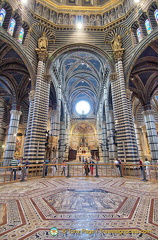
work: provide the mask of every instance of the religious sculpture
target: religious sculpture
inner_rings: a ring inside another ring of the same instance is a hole
[[[57,15],[55,11],[52,11],[51,14],[50,18],[53,23],[56,23],[57,19]]]
[[[95,17],[96,16],[92,15],[90,17],[90,25],[92,25],[93,26],[95,21]]]
[[[42,5],[38,4],[36,6],[36,10],[35,11],[38,15],[42,15]]]
[[[64,25],[69,25],[69,16],[70,15],[66,14],[64,16]]]
[[[116,33],[112,41],[111,40],[111,44],[113,51],[116,51],[122,49],[122,37]]]
[[[40,49],[47,50],[48,44],[48,40],[46,36],[46,34],[44,31],[42,35],[38,40],[38,48]]]
[[[96,20],[96,26],[101,26],[101,16],[99,15],[97,15]]]
[[[49,19],[49,9],[47,8],[45,8],[43,12],[43,16],[47,19]]]
[[[86,15],[83,16],[83,21],[85,26],[89,25],[89,17]]]
[[[108,23],[109,23],[109,13],[107,12],[105,13],[104,14],[103,19],[104,25]]]

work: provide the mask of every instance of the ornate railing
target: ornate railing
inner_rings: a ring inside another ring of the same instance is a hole
[[[64,169],[62,164],[35,164],[25,165],[14,167],[9,166],[5,167],[0,167],[0,184],[9,183],[19,181],[25,181],[30,179],[39,178],[43,177],[43,178],[66,177],[88,177],[92,178],[97,177],[124,177],[138,179],[146,181],[148,180],[153,181],[158,181],[158,165],[145,165],[141,166],[138,164],[126,164],[124,163],[118,166],[114,164],[106,163],[100,163],[92,165],[88,164],[88,169],[90,170],[85,171],[85,165],[81,163],[67,163]]]

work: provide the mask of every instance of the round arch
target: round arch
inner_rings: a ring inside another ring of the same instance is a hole
[[[50,67],[52,63],[59,55],[69,53],[75,51],[87,51],[94,54],[98,53],[97,54],[97,55],[103,57],[101,58],[107,59],[108,62],[112,72],[115,68],[115,64],[113,58],[110,56],[105,52],[101,49],[93,45],[81,43],[76,43],[78,44],[69,44],[62,47],[58,49],[49,56],[47,60],[46,67],[46,73],[49,74]]]
[[[127,76],[126,81],[126,86],[128,86],[129,82],[129,78],[132,70],[136,62],[139,57],[148,46],[153,42],[158,39],[156,30],[155,32],[152,32],[154,33],[150,35],[146,40],[147,41],[143,41],[142,39],[142,43],[139,43],[138,47],[136,47],[135,53],[133,55],[127,67],[125,72],[125,76]]]
[[[28,70],[31,80],[31,90],[34,90],[35,86],[35,82],[36,78],[34,70],[27,56],[27,55],[20,46],[20,44],[18,44],[17,40],[7,35],[5,30],[4,32],[3,30],[3,34],[1,36],[1,40],[8,44],[8,45],[12,45],[11,46],[19,55],[25,64]]]

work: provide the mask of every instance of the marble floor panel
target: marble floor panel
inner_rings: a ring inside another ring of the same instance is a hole
[[[73,240],[87,240],[91,239],[96,240],[108,239],[125,240],[151,240],[158,239],[158,183],[141,181],[133,179],[121,178],[84,178],[43,178],[8,184],[4,185],[0,185],[0,240],[32,240],[36,239],[49,240],[53,239],[60,240],[64,239]]]

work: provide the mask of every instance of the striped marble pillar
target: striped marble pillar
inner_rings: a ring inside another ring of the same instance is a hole
[[[107,115],[107,135],[108,139],[109,155],[109,160],[112,161],[116,156],[117,158],[117,152],[116,139],[115,128],[114,123],[114,119],[113,110],[108,110]]]
[[[52,110],[51,113],[51,132],[52,136],[57,137],[57,131],[56,127],[57,117],[57,110]]]
[[[48,75],[44,75],[45,65],[45,61],[48,55],[46,51],[38,50],[37,52],[39,60],[38,65],[37,71],[37,75],[35,91],[33,108],[32,119],[30,128],[29,137],[28,135],[29,140],[25,145],[25,154],[31,163],[39,163],[44,161],[45,155],[45,146],[46,138],[47,122],[49,106],[49,101],[50,85],[51,77]]]
[[[125,82],[122,61],[119,57],[116,63],[116,73],[111,74],[111,86],[112,90],[113,108],[114,112],[115,128],[117,136],[116,138],[117,142],[117,148],[118,158],[123,159],[127,162],[130,163],[137,163],[138,161],[138,156],[137,145],[136,141],[133,137],[133,133],[134,125],[129,117],[129,110],[128,103],[126,95]]]
[[[57,149],[61,148],[60,147],[60,129],[61,125],[60,124],[61,108],[61,85],[59,85],[57,89],[57,112],[55,122],[56,120],[55,124],[56,128],[55,126],[56,130],[56,136],[58,139],[58,145]],[[59,152],[57,150],[56,154],[56,158],[60,157],[59,156]]]
[[[26,159],[28,158],[29,148],[30,147],[31,147],[30,143],[31,137],[31,132],[33,115],[34,105],[34,101],[35,91],[33,90],[31,90],[29,94],[29,109],[28,118],[26,130],[25,142],[24,147],[24,158]]]
[[[66,145],[65,158],[66,162],[68,159],[69,152],[70,140],[70,116],[71,115],[67,114],[67,119],[66,134]]]
[[[157,132],[156,128],[154,115],[152,110],[147,110],[143,112],[144,119],[146,127],[147,134],[148,140],[149,145],[152,159],[152,161],[155,165],[156,164],[158,163],[158,141]]]
[[[138,122],[136,121],[134,121],[134,125],[136,138],[138,150],[139,159],[143,161],[144,160],[143,155],[143,153],[141,141],[141,130],[138,125]]]
[[[59,137],[60,141],[59,152],[59,157],[58,155],[59,159],[59,163],[61,163],[64,159],[65,161],[65,134],[66,136],[65,131],[65,121],[61,121],[63,122],[60,122],[60,133]]]
[[[101,108],[102,108],[102,104],[100,102],[99,106],[99,110],[97,116],[97,131],[98,139],[99,153],[99,157],[101,162],[103,162],[103,155],[102,140],[102,128],[101,124],[102,126],[102,120],[101,122],[102,117]]]
[[[3,149],[5,135],[4,134],[5,130],[4,132],[3,124],[4,110],[4,103],[0,101],[0,159],[1,159],[3,154],[4,148]]]
[[[108,162],[109,160],[109,153],[107,143],[107,131],[106,124],[105,120],[102,124],[102,140],[103,146],[102,144],[103,152],[103,160],[104,162]]]
[[[10,111],[11,116],[10,117],[10,121],[8,131],[6,143],[6,145],[4,157],[4,166],[8,166],[13,158],[14,158],[14,154],[16,145],[16,138],[18,130],[20,117],[22,113],[21,111],[13,110]]]

